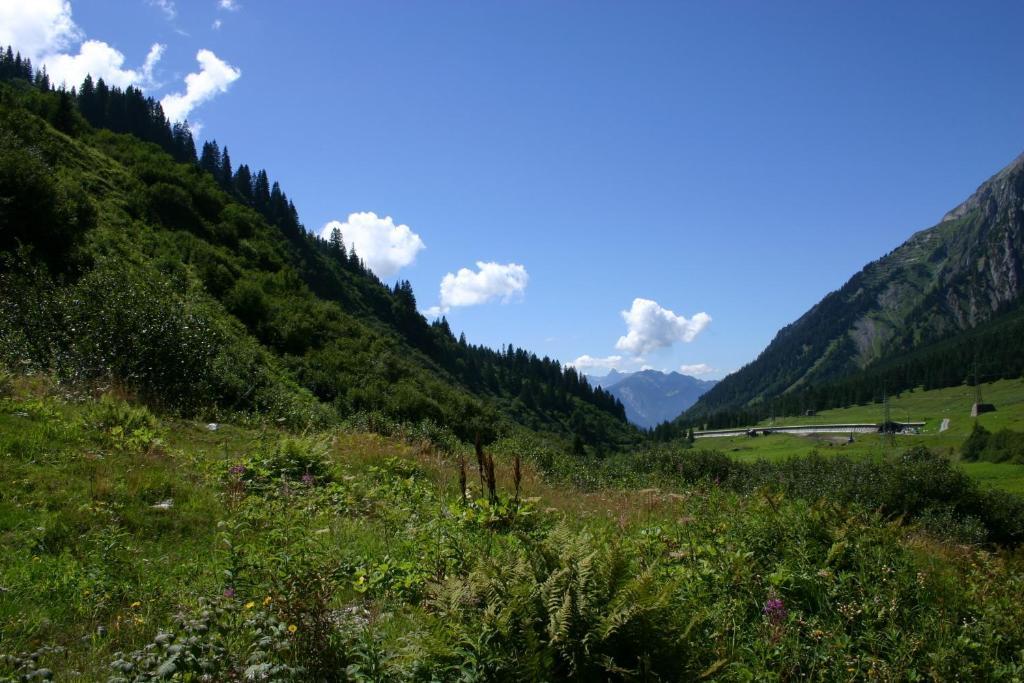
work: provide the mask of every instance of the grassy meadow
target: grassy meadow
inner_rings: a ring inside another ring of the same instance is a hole
[[[428,425],[369,432],[359,420],[328,430],[295,435],[267,423],[209,425],[160,416],[109,393],[99,397],[68,397],[44,380],[17,379],[0,406],[0,630],[0,680],[47,679],[82,681],[215,680],[794,680],[1018,680],[1024,673],[1024,567],[1020,553],[944,537],[938,530],[960,522],[930,506],[911,522],[876,505],[788,494],[783,489],[729,487],[729,475],[612,479],[582,488],[553,473],[561,466],[530,439],[506,437],[487,449],[482,475],[472,449],[439,437]],[[930,461],[916,461],[909,470],[896,462],[893,480],[912,475],[915,496],[933,483],[952,498],[957,480]],[[493,460],[493,496],[487,483],[488,460]]]
[[[897,435],[894,440],[876,434],[854,434],[854,442],[849,444],[846,436],[818,434],[805,436],[788,434],[777,434],[752,438],[746,436],[709,438],[698,440],[698,447],[719,450],[740,461],[751,462],[761,459],[777,461],[796,456],[804,456],[813,451],[823,455],[840,454],[856,458],[881,458],[914,446],[923,446],[957,460],[960,447],[969,434],[976,420],[969,415],[975,396],[975,387],[959,386],[934,390],[905,392],[890,398],[890,412],[892,420],[924,421],[925,425],[919,435]],[[981,384],[983,401],[996,405],[996,411],[979,416],[978,423],[993,432],[1002,429],[1024,431],[1024,380],[1018,379]],[[958,466],[982,483],[1024,496],[1024,466],[1010,463],[958,462]],[[809,417],[779,417],[775,424],[793,425],[879,422],[883,421],[883,407],[880,403],[823,411]],[[939,432],[943,419],[949,419],[948,430]],[[772,421],[764,420],[757,426],[770,427]]]

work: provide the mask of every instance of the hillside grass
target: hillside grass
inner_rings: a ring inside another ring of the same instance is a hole
[[[498,498],[490,501],[480,484],[471,450],[447,452],[411,431],[386,437],[351,426],[298,435],[270,426],[218,425],[161,417],[109,393],[97,398],[68,396],[39,378],[9,382],[10,397],[0,400],[0,650],[0,681],[47,671],[58,680],[480,680],[816,679],[821,680],[1013,679],[1024,674],[1024,571],[1020,555],[943,540],[932,532],[835,500],[803,500],[760,488],[745,495],[710,481],[642,488],[607,485],[584,491],[544,476],[528,461],[516,501],[510,444],[495,446]],[[468,501],[460,500],[458,458],[468,455]]]
[[[961,385],[940,389],[907,391],[891,396],[889,401],[891,418],[896,421],[925,421],[924,434],[938,434],[943,417],[950,420],[946,435],[967,438],[975,420],[969,415],[975,399],[975,387]],[[1012,379],[981,384],[983,401],[996,405],[996,412],[983,414],[978,419],[983,426],[992,431],[1006,428],[1024,432],[1024,379]],[[883,404],[878,403],[821,411],[813,416],[789,416],[776,418],[776,423],[791,425],[881,422],[884,416]],[[760,426],[769,426],[770,420],[762,420]]]
[[[975,396],[975,387],[963,386],[925,391],[904,392],[890,398],[890,413],[893,420],[925,421],[920,435],[897,435],[894,440],[875,434],[854,434],[854,443],[848,443],[846,436],[835,434],[796,435],[786,434],[752,437],[717,437],[698,440],[698,447],[719,450],[740,461],[753,462],[762,459],[777,462],[815,452],[824,455],[843,455],[860,459],[878,459],[909,448],[921,446],[946,455],[956,462],[958,467],[980,482],[1012,493],[1024,495],[1024,466],[1011,463],[965,462],[959,460],[959,450],[976,420],[969,415]],[[983,401],[996,405],[996,412],[979,415],[978,422],[991,431],[1006,429],[1024,432],[1024,379],[985,383],[981,386]],[[880,403],[818,412],[815,416],[778,417],[774,424],[801,425],[882,422],[884,408]],[[939,429],[944,418],[949,418],[949,428],[941,433]],[[758,427],[771,427],[771,420],[763,420]]]

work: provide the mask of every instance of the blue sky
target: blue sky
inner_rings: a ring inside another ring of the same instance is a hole
[[[268,169],[297,204],[305,226],[314,231],[337,219],[353,234],[399,239],[395,258],[381,261],[387,280],[411,279],[421,308],[442,307],[455,330],[491,347],[511,343],[563,360],[617,356],[619,368],[701,366],[714,378],[753,359],[778,331],[863,266],[938,219],[1024,149],[1024,94],[1020,73],[1024,4],[1017,2],[407,2],[280,2],[201,0],[71,0],[70,11],[77,33],[38,50],[76,55],[84,38],[105,42],[155,97],[184,92],[201,49],[214,56],[205,98],[197,97],[187,117],[231,151],[232,160]],[[165,47],[148,72],[141,69],[154,43]],[[25,12],[25,4],[0,0],[0,12]]]

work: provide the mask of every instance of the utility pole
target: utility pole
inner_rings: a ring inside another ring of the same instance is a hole
[[[895,432],[892,427],[891,418],[891,409],[885,385],[883,385],[883,406],[884,418],[882,427],[883,435],[883,443],[887,445],[894,445],[895,439]]]
[[[982,396],[980,383],[979,379],[978,368],[978,364],[977,357],[975,357],[974,366],[975,397],[975,404],[979,406],[982,402]]]

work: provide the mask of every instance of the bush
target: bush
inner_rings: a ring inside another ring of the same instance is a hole
[[[1024,433],[1003,429],[993,434],[976,422],[970,435],[961,447],[961,458],[968,461],[1008,462],[1020,464],[1024,464]]]
[[[27,148],[9,131],[0,127],[0,249],[11,252],[19,244],[31,246],[53,265],[66,255],[86,231],[95,226],[98,214],[88,196],[77,183],[49,167],[38,150]]]

